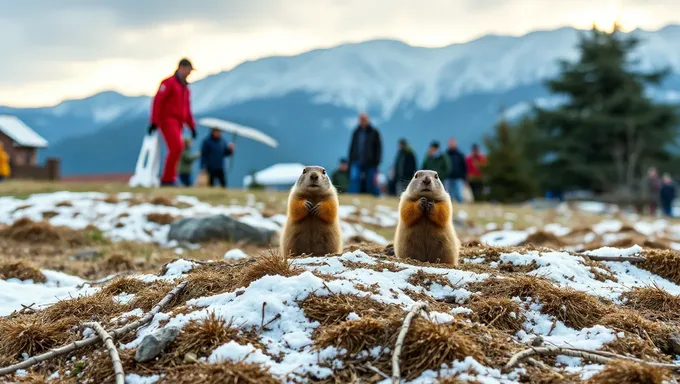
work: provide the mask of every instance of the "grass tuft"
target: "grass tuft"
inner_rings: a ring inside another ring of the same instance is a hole
[[[21,280],[31,280],[35,283],[45,283],[47,280],[37,267],[25,261],[15,261],[13,262],[7,262],[0,264],[0,279],[6,280],[14,278]]]
[[[603,370],[592,377],[585,383],[590,384],[662,384],[664,380],[668,377],[668,373],[662,369],[643,364],[621,360],[613,360],[605,365]]]

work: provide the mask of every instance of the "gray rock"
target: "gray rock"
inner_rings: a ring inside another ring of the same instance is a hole
[[[671,335],[669,339],[669,343],[671,351],[676,355],[680,355],[680,333],[676,333],[672,335]]]
[[[89,261],[97,259],[101,256],[99,250],[95,249],[86,249],[78,252],[73,256],[73,259],[80,261]]]
[[[138,362],[147,362],[152,360],[158,356],[169,344],[173,342],[181,330],[177,327],[165,327],[151,333],[143,338],[135,353],[135,360]]]
[[[218,240],[222,240],[235,243],[243,241],[251,244],[267,246],[276,241],[276,232],[271,230],[251,226],[225,215],[216,215],[207,217],[185,218],[171,224],[167,239],[182,242],[199,243]]]

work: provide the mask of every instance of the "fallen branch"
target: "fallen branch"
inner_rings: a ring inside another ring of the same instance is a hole
[[[86,281],[81,284],[77,285],[76,288],[79,289],[83,288],[85,285],[94,286],[103,284],[113,280],[118,277],[123,276],[130,275],[133,273],[129,271],[123,271],[125,272],[120,272],[98,280],[90,281]]]
[[[582,255],[594,261],[600,261],[604,262],[608,261],[613,262],[630,262],[631,264],[642,263],[646,261],[646,257],[626,256],[620,256],[622,257],[614,256],[604,256],[586,255]]]
[[[84,323],[84,326],[92,328],[96,331],[100,338],[104,343],[112,360],[116,384],[125,384],[125,376],[121,360],[118,353],[112,337],[102,326],[99,322],[95,322]]]
[[[604,364],[615,359],[632,361],[656,367],[671,369],[676,371],[680,371],[680,365],[653,362],[649,362],[639,359],[607,352],[595,351],[588,351],[577,349],[548,346],[546,347],[540,347],[530,348],[519,352],[512,356],[508,363],[504,366],[503,371],[507,372],[516,366],[524,360],[531,358],[533,356],[547,356],[562,355],[570,357],[578,357],[595,363]]]
[[[58,347],[40,355],[34,356],[27,359],[22,362],[6,367],[0,369],[0,376],[10,374],[20,369],[25,369],[44,361],[56,357],[70,353],[76,350],[87,346],[94,345],[103,340],[97,335]],[[174,288],[149,312],[139,319],[120,328],[111,331],[110,334],[113,338],[119,338],[123,335],[146,324],[151,321],[154,316],[164,307],[173,300],[186,285],[188,281],[183,281]]]
[[[413,306],[407,315],[406,315],[399,333],[392,356],[392,384],[399,384],[401,378],[399,362],[401,352],[404,341],[410,325],[414,316],[427,308],[427,303],[423,302],[416,302]]]

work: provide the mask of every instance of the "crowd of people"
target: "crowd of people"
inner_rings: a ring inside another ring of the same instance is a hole
[[[332,181],[339,191],[352,194],[361,193],[370,193],[377,196],[384,193],[397,195],[404,190],[415,173],[420,169],[435,170],[443,180],[445,187],[453,199],[459,202],[464,202],[464,188],[469,185],[474,199],[481,199],[484,189],[482,169],[487,158],[482,154],[478,145],[474,143],[470,154],[466,156],[459,148],[456,139],[450,137],[446,151],[441,151],[439,141],[431,141],[425,157],[420,167],[414,150],[405,138],[399,140],[397,153],[386,184],[381,185],[378,168],[382,161],[382,140],[379,131],[371,123],[366,114],[361,114],[357,126],[354,130],[351,138],[348,158],[341,159],[338,168],[332,173]]]
[[[673,216],[672,210],[673,202],[676,197],[676,186],[670,174],[664,173],[660,179],[656,167],[649,167],[645,187],[645,198],[650,201],[649,210],[650,214],[655,215],[659,206],[664,215],[671,217]]]

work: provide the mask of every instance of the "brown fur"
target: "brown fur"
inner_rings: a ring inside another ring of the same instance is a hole
[[[282,255],[287,256],[291,255],[295,256],[304,254],[320,256],[330,254],[340,254],[343,249],[343,243],[338,211],[339,202],[336,190],[323,167],[315,166],[307,166],[290,192],[288,203],[288,218],[282,232],[281,251]]]
[[[399,211],[399,219],[394,240],[394,252],[397,257],[414,259],[425,262],[442,263],[457,266],[460,247],[460,242],[453,227],[452,214],[452,205],[449,196],[435,171],[424,170],[417,172],[400,198]]]

